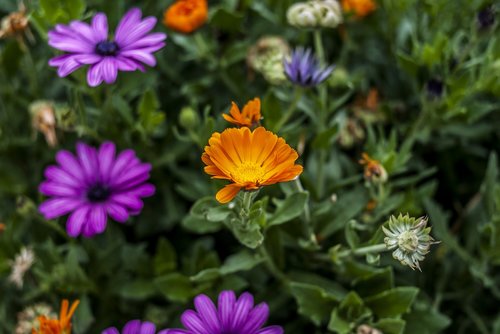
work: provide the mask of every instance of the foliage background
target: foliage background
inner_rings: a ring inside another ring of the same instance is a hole
[[[312,32],[288,26],[285,15],[291,0],[211,1],[208,25],[188,37],[168,31],[168,45],[157,54],[158,66],[144,73],[120,73],[117,85],[88,88],[83,71],[61,80],[46,62],[55,53],[46,43],[46,31],[57,22],[89,18],[97,11],[106,12],[112,27],[130,6],[139,6],[145,14],[160,18],[169,1],[40,0],[28,2],[35,41],[24,51],[15,39],[0,41],[0,219],[7,227],[0,237],[0,333],[12,333],[18,311],[40,300],[57,306],[62,298],[79,298],[82,302],[75,317],[75,333],[97,333],[111,325],[119,326],[134,318],[150,319],[161,327],[174,326],[195,295],[202,292],[214,296],[222,289],[248,290],[271,305],[271,323],[284,325],[286,333],[350,333],[360,324],[367,323],[387,333],[500,333],[499,301],[500,297],[500,193],[497,156],[500,137],[500,52],[498,24],[486,30],[478,29],[477,12],[490,3],[477,0],[438,1],[380,0],[376,12],[362,20],[348,20],[342,29],[327,29],[322,32],[327,58],[338,66],[328,84],[327,122],[319,126],[315,117],[319,101],[314,88],[301,97],[295,117],[280,132],[294,148],[305,139],[305,149],[300,159],[306,170],[301,177],[306,191],[298,191],[292,183],[261,190],[256,231],[245,233],[254,241],[263,231],[266,242],[256,250],[243,246],[221,222],[229,214],[212,199],[219,185],[203,173],[200,154],[211,133],[227,126],[220,116],[234,99],[240,105],[257,95],[263,99],[264,126],[271,128],[291,102],[293,89],[287,85],[271,86],[257,75],[252,79],[244,61],[249,47],[265,34],[281,35],[292,45],[313,45]],[[57,228],[62,222],[44,222],[35,207],[43,200],[37,189],[45,166],[53,162],[57,148],[73,149],[79,137],[95,145],[108,138],[122,149],[129,147],[154,165],[152,179],[158,190],[155,196],[146,200],[143,213],[125,225],[110,223],[105,233],[90,240],[68,238]],[[327,254],[336,244],[347,250],[382,241],[379,227],[393,214],[403,212],[415,216],[428,215],[435,238],[443,242],[433,248],[418,273],[400,265],[387,253],[380,257],[344,257],[334,263]],[[42,99],[57,102],[60,146],[51,150],[40,135],[34,138],[29,111],[30,103]],[[10,261],[24,244],[33,247],[37,260],[20,291],[7,280]],[[391,176],[381,192],[364,181],[358,160],[365,151],[382,162]],[[380,102],[370,120],[360,120],[354,104],[358,96],[365,96],[371,87],[379,90]],[[366,137],[347,148],[338,143],[348,118],[358,118]],[[309,205],[319,245],[318,249],[303,238],[301,228],[304,203]],[[199,122],[188,130],[179,123],[180,110],[188,105],[199,115]],[[430,97],[425,84],[432,79],[444,81],[443,97]],[[0,2],[2,16],[18,8],[15,0]],[[375,210],[365,209],[370,198],[378,200]],[[167,30],[159,23],[157,31]]]

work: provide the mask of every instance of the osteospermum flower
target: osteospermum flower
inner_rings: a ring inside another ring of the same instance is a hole
[[[178,0],[165,11],[163,23],[169,28],[182,33],[190,33],[198,29],[207,21],[208,13],[208,6],[206,0]]]
[[[297,152],[288,145],[283,138],[279,137],[261,126],[252,131],[247,127],[227,129],[221,133],[214,133],[209,140],[209,145],[205,147],[205,151],[202,156],[202,160],[206,165],[205,172],[214,178],[232,181],[216,194],[216,199],[221,203],[226,203],[232,200],[241,189],[248,190],[256,190],[263,186],[292,180],[298,176],[303,170],[302,166],[294,164],[298,156]]]
[[[289,61],[285,60],[284,63],[286,75],[291,82],[297,85],[305,87],[310,87],[318,85],[328,78],[334,69],[334,66],[321,67],[318,61],[310,49],[305,50],[299,47],[293,51]]]
[[[243,293],[237,300],[233,291],[224,291],[219,294],[217,308],[207,295],[200,295],[195,298],[194,303],[196,311],[192,310],[188,310],[183,313],[181,317],[181,322],[186,329],[169,329],[161,334],[265,334],[281,334],[284,332],[281,326],[272,326],[261,328],[267,320],[269,315],[269,309],[267,303],[261,303],[254,307],[254,300],[252,295],[248,293]]]
[[[60,312],[59,319],[55,319],[49,318],[44,315],[38,317],[39,324],[39,328],[37,329],[34,327],[32,330],[32,334],[71,334],[72,324],[71,319],[79,304],[79,300],[74,301],[69,308],[69,301],[65,299],[62,303]]]
[[[156,327],[153,323],[149,322],[142,322],[139,320],[131,320],[124,326],[121,332],[116,328],[114,327],[107,328],[100,334],[156,334]],[[165,330],[158,333],[159,334],[165,334],[166,332]]]
[[[236,103],[232,102],[232,106],[230,110],[230,115],[224,114],[222,115],[225,120],[241,127],[251,127],[259,123],[261,116],[261,111],[260,113],[261,106],[261,102],[259,98],[255,98],[249,101],[243,108],[241,112]]]
[[[118,71],[145,71],[143,64],[150,66],[156,66],[156,60],[153,53],[161,49],[165,44],[166,35],[162,33],[149,33],[155,26],[157,19],[153,17],[148,17],[141,19],[142,14],[141,10],[135,8],[128,11],[119,23],[113,37],[109,35],[107,18],[105,14],[99,12],[94,16],[90,25],[80,21],[73,21],[68,25],[58,24],[48,33],[49,45],[66,53],[53,58],[49,62],[50,66],[58,67],[58,75],[63,78],[84,65],[90,65],[87,75],[88,84],[93,87],[100,85],[103,81],[109,85],[116,81]]]
[[[53,197],[40,205],[39,210],[46,219],[51,219],[71,213],[67,221],[66,227],[68,235],[75,237],[81,234],[88,238],[105,230],[107,222],[107,215],[119,222],[125,222],[132,215],[136,215],[142,210],[143,204],[141,198],[151,196],[155,190],[154,186],[146,182],[149,178],[151,167],[150,163],[142,163],[136,156],[134,151],[129,149],[123,151],[117,155],[115,145],[111,142],[105,142],[98,149],[79,142],[76,147],[77,154],[76,158],[70,151],[62,150],[57,153],[56,160],[59,165],[46,167],[44,174],[47,180],[42,183],[39,188],[41,193]]]
[[[382,229],[385,235],[384,242],[389,250],[395,250],[392,254],[395,259],[400,261],[401,264],[409,266],[413,270],[416,268],[421,271],[419,262],[424,260],[425,256],[430,250],[430,245],[438,243],[430,235],[431,227],[426,227],[428,221],[427,217],[421,217],[417,219],[409,216],[400,214],[397,218],[395,216],[391,216],[388,223]]]

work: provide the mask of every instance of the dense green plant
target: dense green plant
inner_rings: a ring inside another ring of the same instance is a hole
[[[293,2],[272,0],[211,2],[207,26],[188,36],[168,31],[167,46],[157,54],[158,66],[145,72],[121,73],[116,84],[89,88],[82,70],[62,80],[46,63],[55,53],[46,43],[47,32],[54,24],[89,18],[96,10],[105,12],[113,26],[128,8],[138,5],[146,14],[161,17],[167,1],[38,0],[26,2],[33,36],[0,40],[0,221],[6,228],[0,235],[0,333],[13,333],[18,312],[40,301],[57,308],[62,297],[82,300],[74,319],[74,333],[98,333],[104,328],[136,318],[147,319],[162,327],[177,325],[180,314],[200,292],[215,297],[222,289],[247,290],[271,306],[271,323],[283,325],[286,333],[352,333],[363,323],[387,333],[500,333],[499,301],[500,297],[500,187],[498,153],[500,138],[500,49],[497,21],[489,27],[480,27],[477,14],[491,3],[482,0],[430,1],[408,0],[379,0],[376,11],[362,19],[345,17],[342,27],[303,30],[287,24],[286,11]],[[43,199],[37,189],[46,167],[60,148],[72,150],[78,138],[94,145],[110,139],[120,148],[133,148],[143,160],[153,163],[152,180],[157,189],[155,196],[146,200],[143,212],[124,225],[110,224],[105,233],[90,239],[67,237],[60,221],[45,221],[35,209]],[[235,100],[240,106],[256,96],[262,98],[263,125],[286,139],[290,146],[298,149],[304,170],[299,180],[263,188],[252,198],[243,191],[233,203],[221,206],[213,197],[222,184],[205,175],[200,157],[212,133],[230,126],[221,117]],[[247,66],[247,53],[259,38],[268,35],[279,35],[291,45],[313,47],[324,62],[337,64],[329,80],[316,88],[295,88],[285,81],[271,84]],[[415,218],[427,215],[432,237],[440,241],[420,264],[421,272],[399,264],[385,248],[382,225],[403,213]],[[30,105],[39,100],[52,101],[56,112],[58,147],[52,148],[32,127]],[[33,248],[36,259],[20,290],[8,280],[11,261],[24,245]],[[359,161],[365,152],[379,163],[387,179],[365,172]],[[1,1],[0,10],[3,16],[18,9],[16,1]]]

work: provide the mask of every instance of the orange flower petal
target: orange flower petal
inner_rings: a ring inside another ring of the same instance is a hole
[[[234,184],[229,184],[217,192],[216,197],[217,201],[218,201],[223,204],[226,203],[230,202],[238,193],[241,189],[242,188],[238,185]]]

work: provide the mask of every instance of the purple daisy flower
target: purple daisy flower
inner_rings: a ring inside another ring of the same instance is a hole
[[[336,66],[320,67],[318,59],[313,55],[311,49],[304,50],[303,48],[299,47],[292,52],[290,61],[284,60],[285,73],[292,83],[305,87],[310,87],[318,85],[328,78]]]
[[[142,322],[142,324],[140,320],[131,320],[122,328],[121,334],[156,334],[156,328],[154,324],[150,322]],[[116,327],[111,327],[104,330],[101,334],[120,334],[120,332]],[[165,331],[162,331],[157,334],[165,334]]]
[[[98,149],[79,142],[76,146],[77,156],[63,149],[56,154],[57,165],[48,166],[44,173],[46,180],[40,184],[39,190],[42,194],[52,197],[41,204],[39,210],[46,219],[51,219],[71,213],[66,224],[67,234],[72,237],[82,234],[87,238],[103,232],[106,227],[108,215],[117,222],[125,222],[132,215],[136,215],[144,208],[141,198],[153,195],[155,191],[154,186],[146,182],[149,178],[151,164],[141,162],[136,156],[134,151],[129,149],[123,151],[117,155],[114,143],[110,142],[103,143]]]
[[[115,82],[119,71],[145,71],[143,63],[150,66],[156,66],[156,60],[153,53],[161,49],[165,44],[166,34],[162,33],[148,33],[155,27],[157,20],[154,16],[141,19],[142,13],[140,9],[134,8],[126,13],[119,23],[113,38],[109,37],[107,17],[102,13],[98,13],[94,16],[90,25],[80,21],[72,21],[68,25],[58,24],[48,34],[48,45],[67,53],[53,58],[48,62],[50,66],[58,67],[58,75],[63,78],[84,65],[90,65],[87,75],[88,84],[93,87],[100,85],[103,81],[110,85]]]
[[[284,334],[283,328],[279,326],[262,327],[267,320],[269,315],[269,309],[267,303],[261,303],[254,307],[253,295],[244,292],[237,300],[233,291],[224,291],[219,294],[218,301],[218,310],[208,296],[201,294],[195,298],[194,303],[196,311],[192,310],[188,310],[183,313],[180,320],[186,329],[168,329],[161,334]]]

